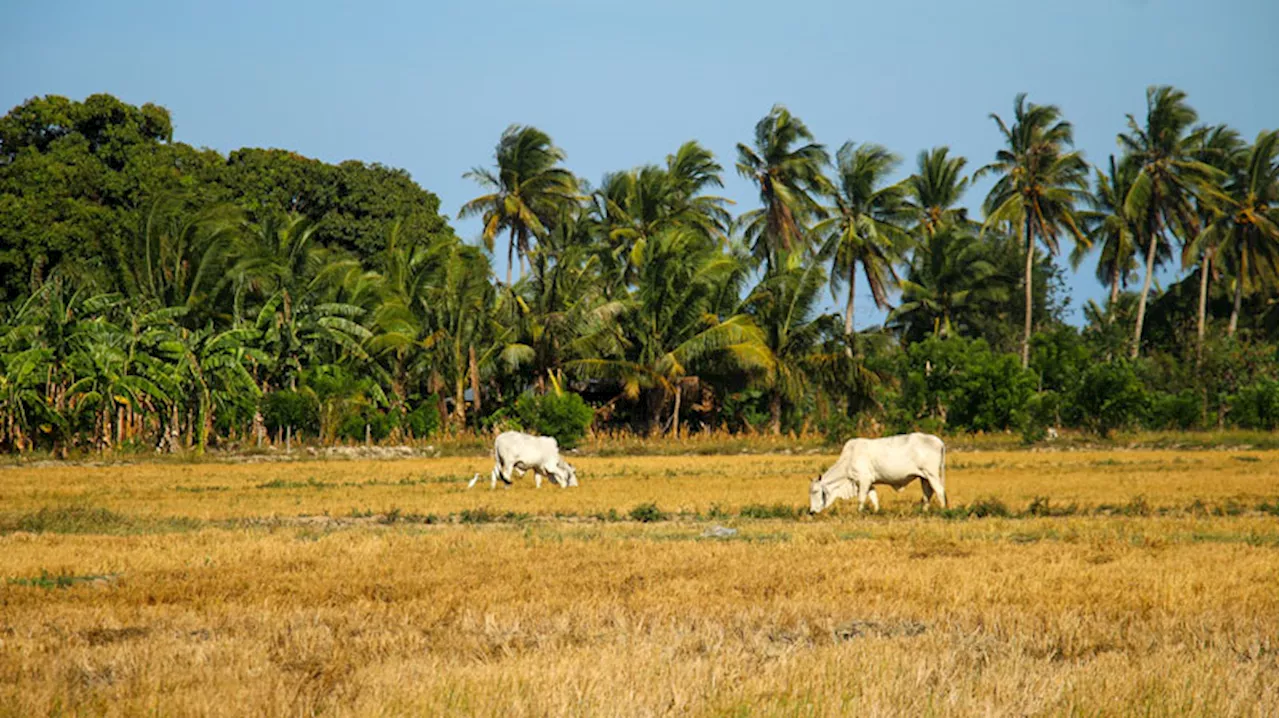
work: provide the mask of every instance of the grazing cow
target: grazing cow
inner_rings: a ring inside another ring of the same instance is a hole
[[[512,485],[512,473],[517,472],[520,477],[531,468],[535,472],[535,487],[540,488],[544,475],[562,487],[577,486],[576,470],[560,456],[558,445],[553,437],[533,436],[514,431],[501,433],[495,440],[494,449],[495,466],[491,473],[491,489],[495,487],[499,478],[508,485]],[[472,488],[481,476],[477,473],[469,483],[468,488]]]
[[[837,462],[810,485],[811,513],[817,513],[830,506],[836,499],[857,497],[860,512],[869,498],[875,511],[880,509],[874,485],[887,485],[899,491],[917,478],[921,481],[926,509],[935,493],[944,508],[948,505],[945,489],[945,445],[937,436],[918,433],[874,439],[852,439],[845,444]]]

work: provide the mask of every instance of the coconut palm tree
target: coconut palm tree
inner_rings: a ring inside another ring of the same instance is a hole
[[[1108,171],[1095,170],[1095,189],[1086,198],[1090,210],[1083,218],[1083,224],[1087,229],[1090,240],[1088,244],[1075,243],[1070,256],[1071,265],[1078,268],[1087,254],[1095,247],[1099,248],[1099,256],[1095,271],[1096,279],[1110,290],[1106,313],[1114,321],[1114,314],[1111,310],[1116,303],[1120,290],[1127,285],[1130,277],[1137,268],[1137,225],[1133,218],[1125,214],[1124,200],[1136,176],[1136,168],[1131,164],[1118,164],[1114,155],[1109,158]]]
[[[996,160],[975,172],[975,179],[989,173],[999,175],[984,203],[984,230],[998,224],[1014,227],[1022,239],[1026,260],[1023,280],[1025,295],[1024,329],[1021,354],[1023,368],[1029,363],[1032,322],[1032,270],[1038,238],[1050,255],[1058,254],[1058,236],[1065,234],[1082,246],[1089,241],[1077,224],[1074,207],[1087,195],[1087,165],[1079,152],[1069,150],[1073,143],[1072,123],[1062,119],[1059,107],[1026,102],[1025,92],[1015,97],[1013,123],[1008,125],[996,114],[991,114],[1003,137],[1006,146],[997,151]]]
[[[572,174],[558,165],[565,157],[564,151],[555,146],[545,132],[530,126],[511,125],[504,132],[495,150],[496,169],[475,168],[463,176],[474,180],[490,191],[464,204],[458,217],[481,215],[484,223],[482,237],[486,247],[492,252],[495,236],[502,231],[509,231],[506,284],[511,286],[511,268],[514,262],[513,254],[518,255],[523,277],[525,257],[530,250],[532,241],[545,235],[547,231],[546,222],[555,215],[556,208],[560,203],[577,201],[577,184]]]
[[[936,228],[914,254],[907,277],[901,281],[902,302],[890,315],[890,324],[903,332],[912,342],[930,334],[937,336],[950,336],[966,324],[966,318],[996,303],[1006,301],[1009,295],[1009,278],[1000,275],[995,265],[985,257],[984,247],[977,237],[961,227],[945,223]]]
[[[1200,151],[1200,158],[1222,173],[1219,179],[1212,185],[1205,187],[1196,205],[1197,224],[1202,230],[1199,235],[1192,237],[1184,244],[1182,261],[1184,269],[1198,262],[1200,276],[1197,321],[1196,360],[1198,365],[1202,359],[1210,279],[1215,275],[1216,263],[1219,259],[1216,238],[1213,234],[1206,236],[1203,230],[1214,221],[1213,203],[1224,191],[1223,183],[1227,182],[1236,169],[1245,162],[1248,149],[1236,131],[1225,125],[1217,125],[1204,134],[1204,145]]]
[[[1237,164],[1219,192],[1212,193],[1207,201],[1213,212],[1213,218],[1193,246],[1192,251],[1203,251],[1209,256],[1209,248],[1216,248],[1223,254],[1234,280],[1233,306],[1227,334],[1232,337],[1236,331],[1243,293],[1247,290],[1275,289],[1277,282],[1277,130],[1260,132],[1242,162]]]
[[[721,168],[711,153],[692,140],[681,146],[675,154],[668,155],[665,168],[652,165],[606,175],[600,188],[592,193],[590,209],[591,221],[603,239],[599,254],[606,279],[606,295],[612,296],[618,287],[628,287],[634,282],[636,261],[643,251],[642,245],[656,233],[675,227],[686,227],[704,234],[709,241],[724,241],[731,218],[724,206],[731,201],[721,197],[703,194],[707,186],[722,187]]]
[[[945,224],[963,225],[968,223],[967,210],[958,205],[969,185],[970,179],[962,174],[967,161],[965,157],[949,157],[949,147],[941,146],[918,153],[917,162],[917,171],[905,181],[910,208],[916,219],[914,230],[919,234],[929,235]]]
[[[818,262],[806,262],[802,252],[782,253],[780,264],[771,275],[766,275],[745,299],[743,311],[750,315],[763,334],[763,342],[770,355],[769,370],[763,375],[769,393],[770,427],[774,434],[781,434],[781,419],[784,402],[798,404],[810,382],[810,370],[816,362],[822,337],[836,327],[835,315],[817,315],[819,297],[826,278]]]
[[[617,381],[621,387],[620,397],[633,401],[645,395],[648,401],[648,426],[651,434],[660,430],[662,411],[673,398],[672,431],[678,431],[683,379],[712,362],[728,363],[743,371],[767,371],[772,361],[759,328],[743,313],[723,318],[714,311],[727,286],[736,292],[745,270],[740,259],[706,246],[705,237],[690,228],[678,228],[659,233],[646,243],[639,261],[635,291],[618,320],[625,330],[626,345],[617,354],[566,361],[566,369],[582,378]]]
[[[831,183],[823,174],[823,169],[831,161],[824,146],[813,142],[813,136],[803,122],[781,105],[776,105],[756,124],[754,148],[739,142],[736,169],[743,178],[752,182],[758,190],[762,207],[741,216],[744,235],[751,244],[753,253],[771,269],[779,252],[808,247],[808,230],[811,222],[822,217],[825,212],[814,195],[831,194]]]
[[[1200,232],[1192,201],[1219,175],[1213,167],[1198,159],[1205,129],[1193,127],[1198,114],[1186,101],[1186,93],[1168,86],[1153,86],[1147,89],[1147,112],[1142,125],[1131,115],[1127,116],[1129,132],[1118,134],[1118,142],[1125,153],[1122,162],[1131,164],[1137,168],[1136,176],[1125,199],[1125,211],[1137,224],[1139,246],[1146,246],[1146,271],[1138,306],[1130,358],[1135,358],[1139,352],[1147,300],[1161,243],[1169,242],[1168,233],[1188,237],[1195,237]]]
[[[849,141],[837,153],[838,191],[833,195],[835,204],[830,217],[815,226],[815,234],[825,236],[823,254],[832,257],[830,283],[833,298],[842,286],[848,287],[844,319],[844,335],[851,338],[853,332],[854,305],[858,266],[861,265],[875,306],[882,310],[888,308],[888,292],[898,280],[894,265],[899,262],[911,239],[904,227],[910,216],[905,186],[901,184],[885,185],[885,179],[899,163],[899,158],[880,145],[870,144],[857,145]]]
[[[143,216],[129,251],[125,253],[120,264],[121,284],[127,296],[168,307],[185,306],[191,309],[185,320],[198,322],[207,319],[220,308],[221,294],[229,285],[228,273],[243,225],[242,213],[231,205],[217,205],[195,214],[184,212],[180,204],[169,198],[163,198],[152,203]]]

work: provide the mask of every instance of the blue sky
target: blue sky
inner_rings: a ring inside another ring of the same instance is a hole
[[[735,143],[749,141],[754,124],[777,101],[789,106],[832,151],[847,140],[880,142],[902,156],[905,176],[920,149],[946,144],[977,168],[992,158],[1000,139],[988,113],[1010,114],[1015,93],[1025,91],[1033,102],[1058,104],[1075,126],[1077,145],[1091,162],[1104,165],[1127,113],[1142,115],[1147,85],[1172,84],[1186,91],[1205,122],[1228,122],[1248,138],[1277,125],[1280,10],[1275,0],[1161,0],[812,2],[645,2],[492,0],[484,3],[63,2],[56,13],[35,3],[8,3],[0,13],[8,30],[0,51],[0,105],[6,110],[35,95],[111,93],[131,103],[155,102],[172,110],[177,140],[226,152],[241,147],[281,147],[331,162],[358,158],[404,168],[436,195],[462,237],[477,237],[478,222],[453,220],[460,205],[480,191],[461,175],[475,165],[488,165],[501,130],[513,123],[537,125],[567,151],[569,168],[595,183],[606,172],[661,160],[687,139],[698,139],[726,166],[726,195],[738,202],[737,212],[755,206],[755,193],[733,170]],[[1106,296],[1087,266],[1070,278],[1073,318],[1084,301]],[[861,327],[881,319],[862,295],[856,321]],[[977,209],[989,183],[971,189],[966,203]]]

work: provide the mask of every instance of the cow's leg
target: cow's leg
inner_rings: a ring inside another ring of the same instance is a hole
[[[541,467],[535,467],[533,471],[534,475],[535,483],[535,488],[541,489],[540,488],[542,481],[543,472]]]
[[[930,471],[924,472],[921,480],[924,494],[924,504],[926,509],[929,508],[933,496],[936,495],[940,504],[945,507],[947,505],[946,498],[945,489],[941,480],[934,472]]]
[[[867,495],[872,505],[873,511],[878,513],[880,509],[880,505],[878,499],[878,495],[873,485],[867,490]]]
[[[857,490],[858,506],[858,511],[862,512],[870,494],[870,485],[862,482],[855,482]]]

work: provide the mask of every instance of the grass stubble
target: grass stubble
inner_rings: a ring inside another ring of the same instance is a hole
[[[834,460],[829,456],[583,458],[579,490],[463,488],[484,460],[463,458],[374,462],[12,469],[0,472],[0,715],[1076,715],[1277,715],[1277,452],[1117,451],[1062,453],[982,452],[952,454],[947,474],[953,507],[987,507],[982,511],[919,514],[917,489],[883,495],[884,515],[858,515],[849,507],[815,518],[787,512],[804,506],[808,479]]]

